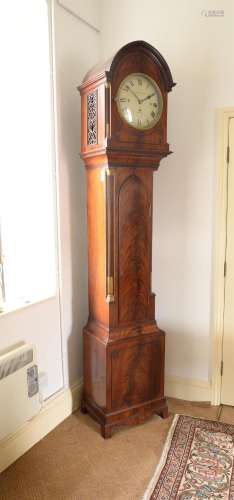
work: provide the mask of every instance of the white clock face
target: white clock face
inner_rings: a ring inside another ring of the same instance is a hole
[[[162,112],[163,104],[161,91],[155,81],[148,76],[142,73],[131,73],[121,83],[118,90],[116,98],[115,98],[120,116],[131,126],[139,130],[144,130],[151,129],[160,119]]]

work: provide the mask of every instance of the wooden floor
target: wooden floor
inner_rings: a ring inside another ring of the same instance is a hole
[[[72,415],[10,467],[0,475],[0,500],[140,500],[159,460],[162,448],[174,413],[180,413],[234,424],[234,407],[212,407],[208,404],[189,403],[184,401],[170,399],[169,403],[170,417],[165,420],[155,417],[143,425],[122,428],[115,432],[110,440],[104,440],[100,435],[98,425],[87,415],[83,415],[79,412]]]

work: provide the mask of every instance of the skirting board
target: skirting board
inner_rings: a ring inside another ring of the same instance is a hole
[[[32,420],[28,421],[13,434],[0,441],[0,473],[8,467],[21,456],[44,437],[80,406],[82,387],[82,380],[80,380],[70,388],[60,391],[45,402],[39,414],[35,416]]]
[[[4,470],[44,437],[80,406],[81,396],[83,384],[81,379],[70,388],[62,390],[49,399],[44,405],[39,414],[30,421],[26,423],[14,433],[0,442],[0,473]],[[165,386],[165,396],[192,401],[210,401],[211,397],[211,391],[209,382],[190,379],[185,379],[178,377],[166,377]]]
[[[185,400],[190,401],[195,401],[204,402],[202,401],[211,402],[211,387],[209,382],[207,381],[191,379],[186,379],[174,376],[167,376],[165,380],[165,394],[167,397],[171,397]]]

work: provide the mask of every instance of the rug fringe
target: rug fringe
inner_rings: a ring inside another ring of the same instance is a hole
[[[174,417],[169,431],[167,437],[161,456],[160,460],[158,464],[147,488],[142,499],[143,500],[150,500],[150,498],[154,490],[159,477],[164,466],[166,461],[168,452],[170,447],[173,435],[179,416],[177,413]]]

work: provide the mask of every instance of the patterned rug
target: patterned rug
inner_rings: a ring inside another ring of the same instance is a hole
[[[176,415],[170,429],[160,462],[142,500],[171,500],[175,499],[182,500],[217,500],[234,500],[234,426],[218,422],[210,421],[181,415],[181,416]]]

